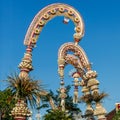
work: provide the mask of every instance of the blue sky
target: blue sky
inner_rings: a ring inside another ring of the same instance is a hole
[[[72,6],[80,12],[83,18],[85,26],[85,35],[79,45],[84,49],[89,59],[92,64],[94,70],[98,71],[98,79],[100,82],[100,91],[104,91],[109,94],[109,97],[105,99],[103,104],[105,108],[106,108],[108,112],[112,110],[115,106],[115,102],[120,102],[120,95],[119,93],[120,89],[119,84],[120,86],[120,77],[119,79],[120,72],[119,67],[120,69],[120,12],[119,14],[120,8],[120,0],[58,0],[19,0],[21,1],[13,0],[0,0],[0,60],[0,89],[3,89],[8,85],[2,80],[6,79],[6,76],[14,72],[19,72],[18,65],[23,57],[26,48],[23,44],[24,38],[27,31],[29,25],[34,17],[41,9],[49,4],[54,3],[64,3],[68,4]],[[31,75],[42,80],[44,85],[46,89],[50,89],[55,90],[59,88],[59,77],[57,73],[57,53],[59,48],[63,43],[68,42],[73,42],[74,25],[71,21],[66,25],[62,23],[63,17],[57,17],[50,21],[44,28],[41,34],[37,43],[37,47],[33,51],[33,63],[34,69],[31,73]],[[70,78],[68,74],[72,67],[68,66],[65,71],[65,81],[66,85],[71,84],[72,79]],[[85,105],[80,105],[81,109],[84,109]]]

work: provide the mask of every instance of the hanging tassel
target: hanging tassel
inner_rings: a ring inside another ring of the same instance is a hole
[[[74,78],[74,92],[73,103],[76,103],[74,104],[78,103],[78,90],[79,82],[78,78]]]
[[[78,86],[75,86],[74,91],[73,103],[75,104],[78,103]]]
[[[65,100],[63,99],[61,99],[61,105],[62,109],[61,107],[62,111],[65,111]]]
[[[65,94],[66,89],[62,87],[60,90],[60,93],[61,103],[60,103],[62,111],[65,111],[65,98],[67,97],[66,92]]]

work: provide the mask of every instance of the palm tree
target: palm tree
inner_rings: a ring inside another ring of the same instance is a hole
[[[65,111],[62,111],[61,106],[60,104],[61,100],[59,96],[60,93],[59,88],[56,92],[56,94],[52,91],[50,89],[50,91],[47,97],[44,98],[43,96],[42,102],[47,103],[49,102],[50,98],[51,98],[54,103],[54,107],[51,108],[53,109],[49,108],[48,107],[47,112],[44,117],[45,120],[71,120],[73,116],[74,112],[75,113],[77,114],[81,112],[80,108],[77,106],[78,105],[73,103],[73,99],[71,95],[69,95],[71,87],[69,84],[68,86],[64,87],[66,88],[66,92],[67,96],[65,100]]]
[[[56,109],[58,110],[53,110],[49,112],[49,113],[44,116],[44,120],[72,120],[72,116],[69,114],[63,111]]]
[[[26,118],[26,116],[30,116],[30,112],[28,108],[27,109],[27,104],[31,104],[30,105],[32,108],[34,107],[37,107],[37,103],[36,101],[40,100],[41,94],[44,90],[43,89],[43,85],[42,85],[40,80],[34,80],[33,78],[29,77],[24,77],[26,78],[20,77],[18,76],[20,75],[14,74],[12,75],[7,77],[8,86],[9,90],[10,88],[12,92],[14,98],[17,99],[18,102],[17,103],[11,112],[11,114],[14,118],[15,119],[17,120],[21,114],[25,120]],[[21,120],[23,120],[22,118]]]

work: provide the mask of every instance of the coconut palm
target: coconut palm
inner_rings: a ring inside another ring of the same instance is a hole
[[[24,78],[19,77],[19,75],[15,74],[8,76],[7,79],[8,84],[8,88],[10,88],[12,92],[14,97],[17,99],[23,99],[23,100],[31,105],[31,107],[35,107],[36,105],[36,100],[39,99],[40,99],[42,91],[44,91],[43,89],[43,85],[42,85],[40,80],[34,80],[34,79],[30,77]]]
[[[29,77],[20,77],[19,75],[15,74],[8,76],[7,79],[8,87],[12,92],[12,94],[15,99],[17,99],[17,103],[16,103],[14,108],[12,109],[11,114],[14,118],[14,120],[26,120],[27,118],[27,117],[31,116],[31,113],[27,106],[29,103],[32,108],[37,108],[37,105],[39,105],[40,99],[42,95],[41,93],[42,93],[46,90],[43,90],[43,85],[42,85],[40,80],[34,80],[33,78]]]

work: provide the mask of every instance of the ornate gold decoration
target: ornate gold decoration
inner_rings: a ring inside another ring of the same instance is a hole
[[[72,16],[74,14],[72,10],[68,10],[68,15]]]
[[[29,76],[28,72],[24,71],[22,71],[19,73],[19,77],[22,78],[28,78]]]
[[[74,20],[76,23],[79,23],[79,18],[77,17],[75,17]]]
[[[87,106],[85,113],[86,116],[88,117],[92,117],[94,112],[94,111],[91,104],[89,103],[88,102],[86,106]]]
[[[32,60],[32,52],[31,54],[32,50],[32,46],[28,46],[26,50],[26,53],[24,54],[24,58],[23,58],[21,63],[20,63],[18,67],[19,67],[21,74],[20,72],[20,77],[25,77],[29,75],[27,75],[32,69],[33,71]]]
[[[87,67],[85,66],[89,64],[89,63],[88,59],[84,51],[79,45],[75,45],[74,43],[68,42],[70,43],[66,43],[61,46],[58,52],[58,58],[65,58],[66,55],[68,51],[71,51],[75,53],[74,55],[78,57],[80,61],[82,66],[85,67]]]
[[[95,71],[90,70],[86,72],[86,77],[89,79],[98,77],[97,76],[97,72]]]
[[[38,37],[38,36],[42,30],[43,27],[48,21],[57,16],[64,16],[70,19],[74,22],[75,26],[77,29],[76,28],[78,43],[79,41],[83,36],[84,34],[84,24],[81,16],[80,13],[77,12],[74,8],[70,6],[65,4],[58,3],[56,4],[48,5],[48,6],[44,8],[40,11],[38,13],[34,18],[29,27],[25,37],[24,44],[26,45],[30,45],[32,43],[36,44]],[[76,40],[76,36],[75,34],[75,38]],[[37,29],[37,33],[36,31]]]
[[[61,59],[58,59],[58,63],[60,66],[64,66],[65,64],[65,60],[63,58],[59,58]]]
[[[58,59],[59,69],[58,67],[58,72],[61,79],[65,78],[64,77],[64,71],[65,61],[62,57],[61,59]]]
[[[98,89],[99,81],[94,78],[92,78],[88,80],[88,82],[87,86],[90,87],[91,90],[93,91],[97,89]]]
[[[25,58],[23,58],[21,63],[19,64],[19,68],[22,70],[29,71],[33,69],[32,65],[31,61],[32,63],[32,61]]]
[[[15,106],[11,112],[11,114],[14,118],[16,120],[20,119],[21,120],[26,120],[26,116],[27,117],[31,116],[31,113],[26,104],[24,101],[25,100],[18,100],[18,101],[15,105]]]
[[[61,98],[61,104],[60,104],[63,112],[64,110],[65,112],[65,99],[67,96],[65,92],[66,92],[66,90],[63,86],[63,88],[60,88],[60,93],[59,97]]]
[[[70,19],[74,22],[75,26],[75,32],[73,36],[74,38],[74,43],[67,43],[61,46],[58,53],[58,72],[60,76],[61,80],[61,84],[60,93],[61,102],[62,110],[65,111],[65,98],[67,97],[65,91],[63,77],[64,79],[64,67],[68,64],[72,64],[75,68],[79,74],[79,77],[78,75],[74,75],[74,87],[75,85],[74,94],[74,102],[76,103],[78,100],[78,87],[79,85],[83,86],[82,93],[83,91],[84,95],[83,97],[91,97],[91,93],[93,94],[97,92],[99,94],[98,87],[99,82],[96,80],[97,74],[96,72],[91,70],[91,64],[90,64],[86,55],[84,51],[78,44],[84,35],[84,24],[81,16],[77,10],[70,6],[65,4],[57,3],[58,4],[53,4],[48,6],[44,8],[40,11],[38,13],[34,18],[29,27],[24,40],[24,43],[27,47],[26,52],[22,61],[19,65],[20,71],[20,77],[28,77],[28,73],[33,69],[32,62],[32,48],[35,47],[37,40],[44,26],[48,21],[57,16],[64,16],[64,22],[67,23],[69,22],[69,18]],[[12,115],[16,117],[21,117],[22,115],[23,119],[25,115],[29,115],[29,111],[26,106],[22,101],[20,104],[22,106],[20,109],[21,111],[24,110],[25,108],[24,114],[21,112],[20,112],[18,106],[19,106],[18,102],[12,112]],[[98,119],[102,118],[105,114],[105,110],[100,104],[99,107],[96,103],[96,109],[94,113],[98,116]],[[87,99],[86,104],[87,102],[87,109],[88,111],[92,111],[91,113],[93,113],[93,112],[92,108],[89,103],[90,103],[92,99],[90,98],[91,99]],[[80,84],[78,78],[80,77],[82,78],[82,82]],[[74,53],[73,55],[69,55],[68,52],[69,51],[70,51]],[[50,102],[53,106],[53,102],[51,99]],[[19,111],[19,113],[16,112]]]
[[[60,7],[58,8],[59,12],[63,13],[64,11],[65,13],[65,8],[64,7]]]
[[[50,12],[53,16],[54,15],[56,14],[56,9],[54,8],[55,9],[51,9]]]
[[[74,72],[72,75],[72,76],[74,79],[74,85],[73,83],[74,87],[74,92],[73,103],[78,103],[78,90],[79,82],[80,74],[78,72]]]
[[[96,80],[97,75],[96,71],[89,70],[86,74],[87,79],[88,77],[87,87],[89,87],[92,92],[92,94],[96,92],[99,93],[99,89],[98,91],[99,87],[98,89],[99,82],[100,81]]]
[[[38,35],[40,34],[40,31],[37,27],[35,30],[35,34]]]
[[[82,90],[81,90],[84,94],[85,95],[91,94],[90,93],[90,91],[88,87],[87,86],[83,86]]]
[[[101,104],[102,103],[98,102],[96,104],[96,109],[94,111],[94,115],[98,117],[98,120],[104,120],[102,119],[106,120],[106,116],[105,118],[106,113],[107,113],[105,109]]]
[[[48,20],[50,16],[49,16],[48,12],[47,14],[44,14],[43,18],[46,20]]]
[[[43,20],[40,20],[38,24],[40,27],[43,27],[45,23]]]
[[[66,64],[64,65],[70,64],[74,66],[76,68],[81,68],[82,70],[83,67],[81,63],[77,57],[74,55],[68,54],[65,56],[65,60]]]

